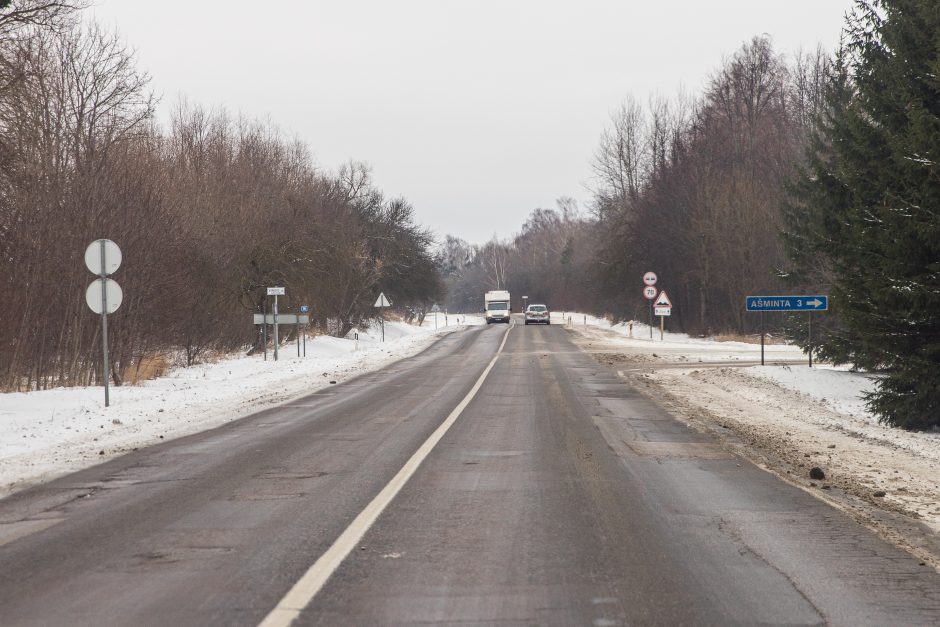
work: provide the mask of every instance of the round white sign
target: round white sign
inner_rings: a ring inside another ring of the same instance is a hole
[[[120,267],[122,260],[122,254],[117,244],[110,240],[106,239],[100,239],[91,243],[87,248],[85,252],[84,258],[86,266],[92,273],[99,276],[103,274],[108,275],[114,272]],[[104,267],[102,271],[102,242],[104,246]]]
[[[646,272],[643,278],[644,283],[648,286],[652,286],[656,284],[657,280],[657,275],[653,272]]]
[[[117,282],[111,279],[104,279],[104,283],[107,300],[107,313],[112,314],[122,305],[123,295],[122,290]],[[92,311],[98,314],[102,314],[102,278],[92,282],[86,289],[86,303]]]
[[[657,294],[657,289],[653,286],[646,286],[643,290],[643,294],[646,299],[652,299],[656,298]]]

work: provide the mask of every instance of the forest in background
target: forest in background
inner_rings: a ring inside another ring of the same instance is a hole
[[[443,296],[431,234],[416,222],[413,209],[404,199],[386,198],[372,182],[369,167],[353,161],[332,174],[315,168],[307,144],[285,136],[271,125],[182,102],[175,108],[168,129],[158,126],[148,77],[119,36],[80,18],[84,3],[17,0],[0,10],[0,298],[5,303],[0,325],[0,389],[19,390],[94,383],[101,378],[100,322],[86,307],[84,291],[93,278],[83,264],[84,249],[96,238],[110,238],[122,248],[124,261],[114,277],[125,292],[122,307],[108,319],[112,376],[117,385],[147,357],[171,351],[183,354],[190,365],[210,351],[242,350],[257,341],[250,315],[263,309],[266,286],[286,286],[281,312],[297,311],[298,305],[309,302],[314,329],[339,336],[374,316],[373,302],[381,290],[401,309],[421,312]]]
[[[742,303],[748,293],[777,293],[785,286],[779,272],[786,264],[781,207],[787,183],[802,162],[812,127],[822,108],[830,57],[821,49],[788,57],[775,51],[768,37],[755,37],[723,62],[697,98],[684,93],[671,100],[656,96],[645,104],[630,96],[613,113],[592,159],[594,200],[589,208],[580,209],[572,199],[560,199],[556,208],[534,210],[515,239],[474,246],[450,236],[442,247],[442,267],[452,308],[478,308],[482,291],[498,286],[550,304],[555,309],[582,310],[619,319],[645,319],[649,303],[642,295],[642,275],[654,270],[675,304],[670,326],[694,334],[754,331],[758,321],[743,314]]]
[[[755,37],[718,66],[701,95],[655,98],[644,104],[630,97],[615,111],[594,155],[594,202],[583,215],[565,198],[553,209],[536,209],[513,239],[473,246],[450,236],[442,249],[441,264],[452,308],[477,308],[483,290],[506,287],[518,297],[524,294],[555,309],[586,311],[619,319],[644,319],[648,304],[641,294],[643,272],[655,271],[675,306],[668,326],[694,335],[755,333],[762,318],[745,312],[746,295],[830,294],[830,311],[814,317],[811,336],[808,315],[767,315],[768,328],[831,361],[877,373],[877,389],[867,400],[883,422],[911,429],[940,428],[940,154],[940,17],[935,0],[858,0],[846,19],[841,48],[830,55],[822,49],[786,56],[775,50],[769,37]]]

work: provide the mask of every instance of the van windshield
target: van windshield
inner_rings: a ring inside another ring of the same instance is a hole
[[[487,304],[487,309],[492,310],[504,310],[508,309],[508,303],[504,301],[494,301]]]

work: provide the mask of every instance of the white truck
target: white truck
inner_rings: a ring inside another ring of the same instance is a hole
[[[502,322],[509,323],[511,311],[510,302],[510,292],[503,290],[487,291],[484,296],[484,312],[486,323]]]

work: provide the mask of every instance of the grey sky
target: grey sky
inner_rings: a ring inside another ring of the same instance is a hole
[[[153,75],[153,88],[163,96],[163,113],[182,95],[195,102],[270,120],[309,143],[321,168],[333,169],[351,157],[371,163],[377,183],[389,196],[404,196],[415,205],[419,220],[440,235],[451,233],[474,242],[512,235],[534,207],[551,207],[560,195],[589,201],[590,157],[610,113],[628,93],[643,101],[656,92],[672,97],[680,86],[697,93],[721,60],[754,35],[769,33],[780,51],[836,45],[850,0],[753,0],[535,1],[363,0],[254,2],[231,0],[96,0],[95,14],[104,24],[116,26],[138,52],[141,66]]]

